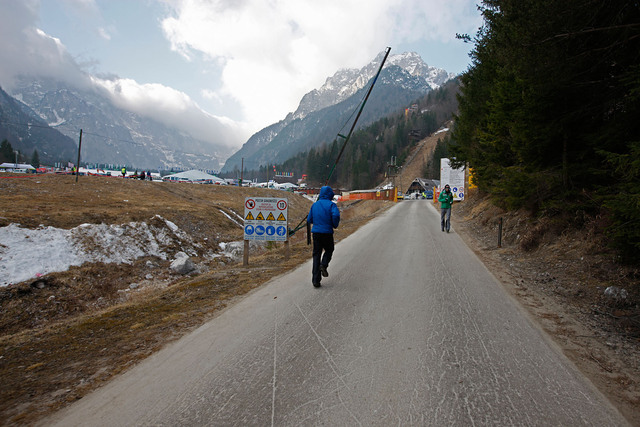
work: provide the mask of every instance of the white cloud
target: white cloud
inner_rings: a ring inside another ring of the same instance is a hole
[[[45,72],[50,76],[65,82],[74,82],[78,84],[86,81],[79,68],[60,40],[46,34],[35,26],[38,14],[38,2],[34,0],[29,0],[22,2],[16,2],[9,0],[0,0],[0,60],[0,84],[6,88],[15,83],[15,77],[21,74],[28,75],[38,75]]]
[[[111,36],[110,32],[106,29],[101,27],[102,28],[98,28],[97,30],[100,36],[101,37],[105,40],[111,40]]]
[[[246,139],[248,131],[242,126],[228,119],[211,115],[202,110],[189,96],[184,93],[160,84],[140,84],[133,80],[122,78],[103,79],[92,77],[93,83],[106,92],[116,106],[159,121],[170,126],[179,128],[197,138],[203,141],[215,141],[227,149],[238,148]]]
[[[163,30],[173,49],[189,59],[199,54],[222,62],[222,87],[219,91],[221,97],[232,97],[243,106],[246,119],[264,126],[281,119],[289,112],[295,109],[302,95],[323,83],[326,78],[340,68],[361,67],[391,44],[422,39],[443,41],[452,40],[457,32],[474,32],[480,22],[475,13],[475,1],[469,0],[369,0],[365,3],[360,0],[278,0],[271,1],[257,0],[232,1],[227,0],[175,0],[165,2],[172,6],[173,13],[162,21]]]

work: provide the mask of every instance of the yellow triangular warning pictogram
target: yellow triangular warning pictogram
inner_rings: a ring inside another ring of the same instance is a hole
[[[267,221],[274,221],[275,219],[275,218],[271,212],[270,212],[268,216],[267,217]]]
[[[254,218],[251,212],[250,211],[245,219],[246,220],[254,220]]]
[[[286,221],[286,219],[282,213],[280,213],[279,217],[276,219],[279,221]]]
[[[264,217],[262,213],[261,212],[257,215],[256,220],[260,220],[264,221]]]

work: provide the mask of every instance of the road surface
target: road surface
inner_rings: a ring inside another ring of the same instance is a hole
[[[116,426],[285,425],[368,426],[409,425],[432,426],[578,425],[611,426],[628,424],[530,320],[453,230],[448,234],[440,231],[439,214],[427,200],[401,202],[339,244],[321,289],[312,288],[310,262],[260,288],[217,318],[153,356],[115,380],[49,419],[45,425],[76,426]]]

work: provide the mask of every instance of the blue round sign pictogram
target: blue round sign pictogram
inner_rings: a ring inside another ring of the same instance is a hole
[[[459,190],[457,189],[459,188],[455,187],[451,190],[455,193]]]
[[[275,227],[271,226],[268,226],[266,229],[266,234],[270,236],[274,235],[275,233]]]
[[[458,198],[462,198],[460,199],[464,198],[464,194],[462,193],[461,192],[458,196],[460,197]]]
[[[286,232],[286,228],[283,226],[278,226],[276,231],[279,237],[280,236],[284,236]]]
[[[247,225],[245,228],[245,234],[250,235],[252,235],[254,233],[254,229],[253,225]]]
[[[265,233],[265,229],[264,226],[260,225],[259,225],[255,227],[255,233],[260,236],[264,234]]]

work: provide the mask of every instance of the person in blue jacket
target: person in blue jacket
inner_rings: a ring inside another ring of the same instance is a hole
[[[314,287],[321,287],[321,277],[328,277],[328,267],[334,251],[334,247],[333,230],[338,227],[340,219],[340,212],[337,206],[333,201],[334,193],[330,186],[323,186],[320,191],[318,199],[311,207],[307,220],[312,226],[311,230],[313,242],[313,254],[312,283]]]

